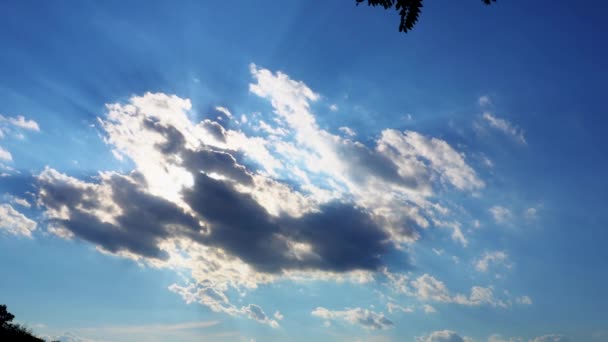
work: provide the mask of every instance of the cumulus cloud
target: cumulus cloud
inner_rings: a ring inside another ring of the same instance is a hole
[[[342,126],[343,127],[339,127],[339,130],[347,136],[349,137],[353,137],[356,136],[356,132],[351,128],[350,127]]]
[[[513,215],[512,214],[510,210],[502,206],[494,206],[489,209],[489,210],[496,223],[505,223],[511,219]]]
[[[24,116],[20,115],[13,117],[9,117],[0,115],[0,128],[4,126],[5,130],[7,126],[13,126],[17,128],[34,131],[40,131],[39,124],[35,121],[30,119],[26,119]]]
[[[514,139],[522,144],[526,144],[527,143],[522,129],[514,125],[510,122],[504,119],[497,117],[491,113],[487,112],[483,114],[483,118],[487,124],[491,127],[500,131],[514,138]]]
[[[23,236],[30,237],[32,236],[32,232],[36,230],[37,223],[16,210],[9,204],[0,204],[0,229],[10,234]]]
[[[426,336],[417,337],[415,342],[472,342],[472,340],[466,337],[462,337],[457,333],[453,331],[447,330],[440,331],[436,331]]]
[[[508,338],[504,337],[498,334],[494,334],[489,337],[488,338],[488,342],[524,342],[523,339],[519,338],[512,338],[514,337]]]
[[[410,283],[413,287],[418,298],[425,300],[428,300],[440,302],[451,302],[452,298],[445,284],[433,277],[427,274],[425,274]]]
[[[11,161],[12,161],[12,154],[8,151],[0,146],[0,160]]]
[[[468,295],[459,293],[453,294],[443,282],[428,274],[423,274],[417,278],[408,282],[407,278],[393,276],[388,278],[390,287],[397,293],[402,293],[415,298],[424,302],[450,303],[468,306],[481,306],[485,305],[489,306],[506,308],[511,306],[512,301],[508,298],[502,299],[496,297],[492,287],[473,286]],[[425,312],[432,312],[433,308],[425,308]]]
[[[22,198],[12,196],[14,197],[11,198],[11,202],[30,209],[31,205],[27,200]]]
[[[20,115],[13,117],[9,117],[0,115],[0,140],[12,133],[13,136],[23,140],[24,136],[20,131],[23,130],[40,131],[38,124],[33,120],[27,120],[24,116]],[[0,161],[5,161],[9,162],[13,160],[12,154],[7,150],[0,145]],[[1,172],[0,176],[5,176],[10,174],[6,172]],[[0,163],[0,167],[5,168],[9,168],[1,164]]]
[[[426,304],[422,306],[424,312],[428,314],[437,312],[436,311],[436,309],[432,306],[428,304]]]
[[[274,112],[260,135],[249,135],[228,125],[234,117],[225,107],[216,107],[209,118],[195,124],[190,119],[191,101],[177,96],[158,93],[132,97],[128,103],[108,104],[106,116],[99,118],[105,141],[117,157],[130,160],[135,167],[129,172],[102,172],[86,182],[48,167],[37,176],[38,204],[44,209],[48,231],[61,237],[85,240],[95,245],[100,251],[134,259],[151,266],[186,269],[191,275],[186,283],[171,285],[170,290],[182,296],[186,302],[199,302],[217,312],[246,317],[274,327],[279,324],[256,305],[235,306],[227,294],[231,289],[241,293],[266,283],[287,279],[312,279],[370,281],[372,273],[382,270],[388,253],[404,253],[404,244],[417,241],[420,230],[430,226],[451,227],[453,240],[467,245],[459,223],[450,218],[450,210],[436,201],[438,191],[476,192],[486,186],[466,161],[466,156],[442,140],[411,131],[383,130],[373,147],[320,129],[310,105],[321,97],[301,82],[292,80],[285,73],[275,73],[252,64],[250,92],[271,102]],[[263,119],[252,115],[250,127],[259,127]]]
[[[512,264],[510,263],[508,255],[503,251],[486,251],[475,263],[475,267],[477,271],[482,272],[487,272],[491,265],[501,265],[507,268],[511,268]]]
[[[331,310],[321,307],[317,307],[311,314],[316,317],[321,318],[328,322],[339,320],[355,325],[358,325],[366,329],[377,330],[389,329],[395,325],[392,321],[385,317],[383,313],[377,313],[367,309],[357,308],[341,310]]]

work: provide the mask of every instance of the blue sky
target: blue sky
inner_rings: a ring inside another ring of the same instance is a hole
[[[152,1],[6,1],[0,4],[0,226],[1,303],[38,334],[67,341],[355,341],[608,341],[608,275],[606,267],[608,146],[606,142],[605,81],[608,77],[604,1],[577,3],[569,1],[499,2],[487,8],[478,1],[426,1],[420,23],[408,34],[398,33],[398,14],[345,1],[258,1],[254,2]]]

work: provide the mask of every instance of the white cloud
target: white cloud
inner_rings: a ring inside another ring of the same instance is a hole
[[[496,223],[505,223],[512,218],[512,214],[510,210],[502,206],[494,206],[489,209],[489,210],[493,217]]]
[[[12,197],[11,202],[27,208],[30,208],[31,206],[31,204],[25,199],[17,197]]]
[[[519,304],[526,305],[530,305],[533,303],[532,299],[528,296],[521,296],[516,298],[516,302]]]
[[[493,334],[488,338],[488,342],[524,342],[523,339],[519,338],[515,338],[511,337],[511,338],[502,337],[501,335],[497,334]]]
[[[531,208],[527,208],[524,212],[524,217],[529,220],[534,220],[538,218],[538,209],[534,207],[529,207]]]
[[[530,340],[530,342],[568,342],[569,340],[563,335],[552,334],[550,335],[546,335],[538,337],[534,339]]]
[[[12,154],[8,151],[0,146],[0,160],[11,161],[12,161]]]
[[[0,114],[0,139],[2,139],[8,134],[12,134],[12,136],[20,140],[22,140],[26,137],[18,130],[22,129],[34,131],[38,132],[40,130],[38,124],[33,120],[27,120],[24,116],[20,115],[13,117],[7,117]],[[0,160],[8,161],[12,161],[13,157],[11,153],[7,150],[0,146]],[[1,174],[7,174],[6,172]]]
[[[511,136],[519,142],[523,144],[527,143],[522,129],[514,125],[508,121],[504,119],[495,116],[491,113],[487,112],[483,114],[483,118],[491,127],[499,130],[506,134]]]
[[[387,308],[388,312],[392,314],[397,312],[410,313],[414,312],[414,309],[411,307],[405,307],[392,302],[388,302],[387,304]]]
[[[9,204],[0,204],[0,229],[14,235],[23,235],[21,236],[31,237],[32,232],[35,230],[37,225],[36,222],[28,218],[24,215],[16,210]]]
[[[419,300],[425,302],[429,302],[450,303],[468,306],[481,306],[486,305],[496,307],[506,308],[511,306],[511,301],[508,299],[500,299],[495,297],[492,287],[473,286],[470,291],[470,295],[460,294],[452,294],[445,283],[428,274],[425,274],[408,283],[400,284],[400,288],[395,287],[396,282],[392,281],[389,284],[393,291],[415,297]]]
[[[473,286],[470,293],[468,297],[461,294],[456,295],[453,299],[454,302],[462,305],[473,306],[489,305],[489,306],[506,308],[510,306],[510,303],[501,300],[494,297],[493,289],[490,287]]]
[[[466,337],[462,337],[454,331],[446,330],[438,331],[433,332],[427,336],[417,337],[415,342],[472,342],[472,340]]]
[[[356,136],[356,132],[352,129],[348,127],[344,126],[340,127],[339,126],[339,130],[347,136],[349,137],[353,137]]]
[[[317,307],[311,314],[316,317],[322,318],[327,322],[338,320],[344,321],[354,325],[359,325],[366,329],[377,330],[389,329],[395,325],[392,321],[385,317],[383,313],[377,313],[367,309],[357,308],[333,311],[322,307]]]
[[[478,102],[481,107],[485,107],[491,105],[492,103],[492,102],[489,96],[485,95],[479,97]]]
[[[0,123],[4,122],[9,124],[18,128],[34,131],[40,131],[39,124],[35,121],[30,119],[30,120],[26,119],[23,115],[19,115],[15,117],[7,117],[0,115]]]
[[[493,251],[491,252],[485,252],[475,263],[475,267],[477,271],[482,272],[487,272],[490,265],[501,265],[511,269],[512,265],[509,261],[509,256],[503,251]]]
[[[214,108],[219,112],[222,113],[228,117],[228,118],[232,118],[233,116],[231,112],[226,108],[221,106],[218,106]]]
[[[246,306],[238,307],[232,304],[226,295],[221,291],[216,290],[212,287],[202,288],[196,288],[192,285],[184,287],[174,284],[168,288],[172,291],[179,294],[185,299],[187,303],[198,302],[208,307],[215,312],[222,312],[234,316],[240,316],[247,317],[260,323],[265,324],[273,328],[278,328],[279,324],[275,312],[275,320],[266,315],[262,308],[254,304],[250,304]],[[280,312],[278,316],[282,317]]]
[[[329,109],[333,112],[337,112],[339,109],[337,105],[335,104],[331,104],[329,107]]]
[[[432,248],[432,250],[436,255],[440,256],[445,252],[443,251],[445,250],[441,249]]]
[[[428,304],[424,304],[423,307],[423,311],[428,314],[437,312],[436,311],[436,309],[432,306]]]
[[[426,273],[410,283],[415,290],[417,297],[423,300],[428,300],[440,302],[451,302],[452,299],[446,285],[442,282],[431,276]]]
[[[63,334],[56,336],[43,336],[42,338],[47,341],[72,342],[96,342],[95,340],[83,337],[78,335],[73,332],[64,332]]]

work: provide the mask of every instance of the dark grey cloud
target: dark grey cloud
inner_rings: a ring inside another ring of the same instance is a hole
[[[93,243],[111,252],[127,251],[144,257],[164,259],[168,256],[157,246],[164,239],[174,236],[184,236],[200,241],[202,228],[198,225],[198,220],[185,212],[173,203],[160,197],[149,194],[128,178],[120,175],[114,175],[102,182],[111,192],[111,203],[100,192],[100,187],[96,186],[83,187],[68,178],[50,177],[38,177],[39,199],[42,205],[48,208],[69,213],[69,218],[51,218],[49,222],[68,230],[79,238]],[[121,211],[113,223],[104,221],[93,212],[98,211],[109,211],[111,204],[117,205]]]
[[[262,272],[277,273],[285,270],[314,269],[341,272],[356,270],[376,270],[382,265],[382,258],[389,250],[388,236],[364,211],[344,203],[332,203],[321,207],[318,212],[309,213],[297,218],[286,216],[276,217],[271,215],[248,194],[236,191],[231,182],[214,179],[200,172],[196,175],[194,187],[183,192],[185,201],[208,226],[201,228],[198,218],[186,213],[182,208],[161,197],[151,195],[129,177],[116,174],[106,177],[97,185],[83,185],[68,177],[39,177],[39,198],[42,205],[56,211],[68,211],[69,218],[52,218],[48,221],[68,230],[79,238],[93,243],[111,252],[127,251],[143,257],[164,259],[168,256],[159,248],[159,243],[170,237],[185,237],[203,244],[220,248]],[[311,248],[310,255],[295,256],[289,242],[307,243]],[[111,220],[102,220],[97,212],[112,212],[114,206],[120,207],[120,213]]]
[[[202,127],[212,136],[217,140],[221,142],[226,142],[226,131],[223,126],[216,122],[206,119],[205,120],[201,122]]]
[[[185,144],[185,138],[179,130],[173,126],[169,125],[165,125],[157,121],[150,119],[145,119],[143,122],[145,128],[159,133],[165,137],[166,141],[163,143],[157,144],[156,146],[163,154],[167,155],[171,155],[180,152],[184,148]]]
[[[237,192],[228,183],[214,179],[202,173],[197,173],[193,187],[184,191],[184,200],[210,225],[210,231],[205,243],[220,247],[260,270],[270,272],[277,272],[286,262],[286,256],[289,250],[287,242],[280,234],[280,227],[272,218],[263,207],[256,202],[250,195]]]
[[[183,199],[196,214],[189,214],[172,202],[147,192],[145,178],[137,172],[124,176],[116,174],[102,179],[99,184],[79,185],[65,177],[41,177],[39,183],[41,204],[56,211],[66,208],[70,218],[53,218],[51,222],[58,224],[80,238],[94,243],[111,252],[127,251],[145,257],[163,259],[167,257],[159,247],[159,243],[170,237],[186,237],[203,244],[220,248],[262,272],[277,273],[287,270],[322,270],[338,272],[357,270],[377,270],[383,263],[382,257],[390,251],[389,235],[364,210],[347,203],[337,202],[324,205],[317,210],[296,218],[285,215],[277,217],[272,215],[249,194],[237,191],[235,185],[253,185],[253,176],[228,151],[203,145],[197,150],[187,149],[183,134],[173,126],[146,119],[143,128],[162,135],[165,141],[154,146],[169,160],[178,161],[194,176],[194,186],[182,191]],[[399,176],[386,160],[379,160],[366,148],[353,145],[343,151],[347,157],[357,159],[356,168],[373,168],[380,177],[393,177],[397,181]],[[120,208],[121,213],[112,220],[101,220],[96,212],[109,212],[113,206]],[[294,243],[306,244],[310,249],[302,253],[293,250]],[[217,174],[227,178],[221,180],[213,178],[209,174]],[[201,227],[199,221],[205,222],[206,227]],[[102,187],[107,194],[100,194]]]
[[[400,175],[396,164],[385,155],[372,150],[365,145],[347,140],[336,146],[336,154],[342,159],[348,162],[349,167],[348,172],[350,179],[362,183],[366,181],[368,177],[373,176],[384,181],[403,186],[412,189],[417,189],[426,186],[431,182],[428,174],[418,174],[408,177]]]
[[[308,213],[298,218],[272,216],[248,194],[236,191],[229,183],[214,179],[200,172],[196,178],[194,187],[184,191],[184,200],[209,224],[210,232],[205,238],[206,243],[221,247],[261,271],[274,272],[290,269],[318,269],[341,272],[359,269],[374,270],[382,265],[382,258],[389,250],[388,236],[380,227],[376,225],[367,213],[348,204],[334,203],[321,207],[319,212]],[[288,241],[300,242],[309,244],[314,254],[306,257],[297,258],[291,253]]]
[[[253,178],[247,171],[244,166],[238,164],[235,158],[230,154],[223,151],[211,149],[204,149],[196,151],[186,150],[182,153],[183,158],[183,166],[195,173],[202,171],[209,173],[217,173],[244,185],[251,185],[253,182]]]

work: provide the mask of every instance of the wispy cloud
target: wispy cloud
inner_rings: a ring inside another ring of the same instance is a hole
[[[526,140],[524,136],[524,131],[510,122],[505,119],[500,118],[496,116],[489,112],[485,112],[482,117],[486,122],[489,126],[502,132],[512,137],[517,141],[523,144],[527,144]]]
[[[510,210],[502,206],[496,206],[490,207],[489,211],[494,219],[496,223],[505,223],[509,221],[512,217],[513,216]]]
[[[316,317],[322,318],[327,322],[338,320],[347,322],[354,325],[358,325],[366,329],[379,330],[387,329],[392,327],[395,325],[392,321],[385,317],[383,313],[378,313],[367,309],[357,308],[341,310],[331,310],[321,307],[317,307],[311,314]]]
[[[28,237],[32,237],[32,232],[36,230],[37,224],[36,222],[30,219],[20,212],[16,210],[9,204],[0,204],[0,229],[10,234],[23,236]]]

